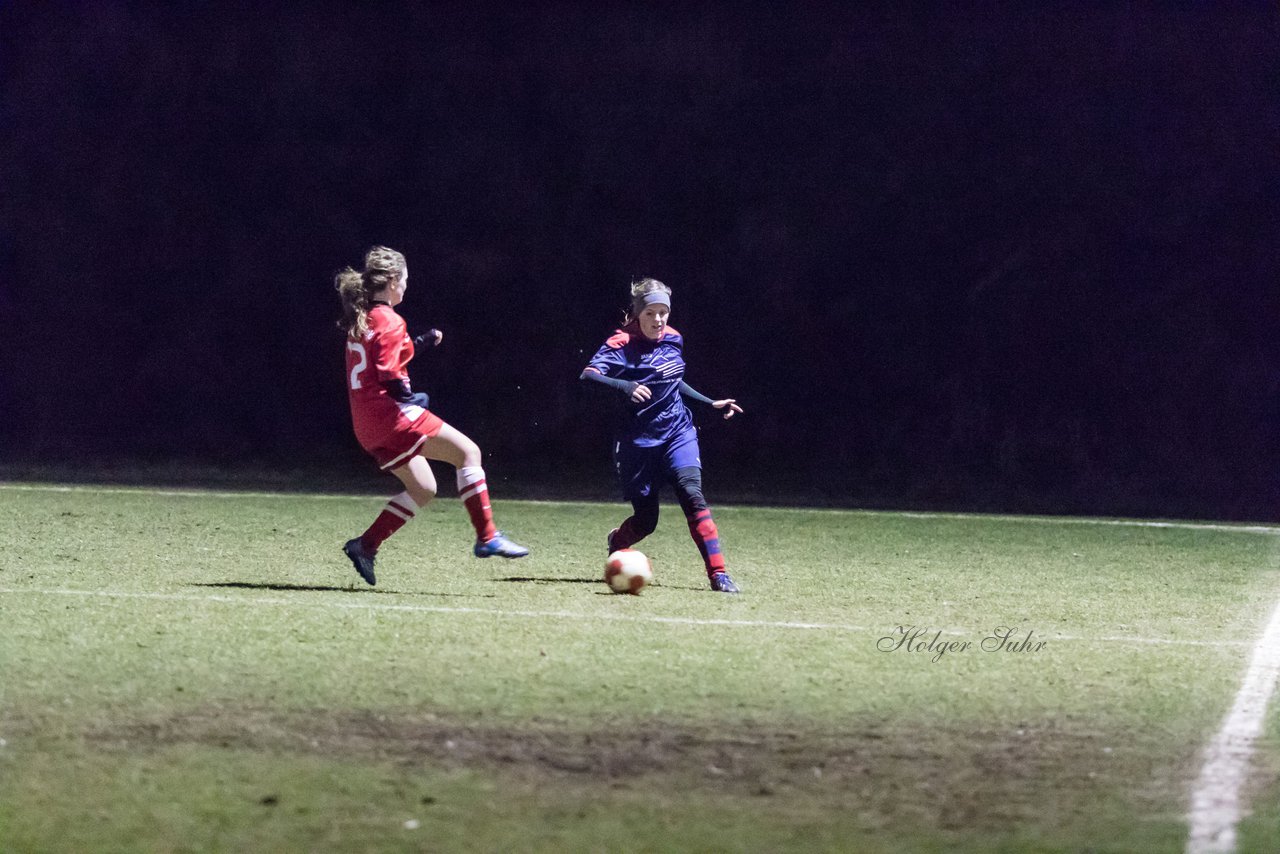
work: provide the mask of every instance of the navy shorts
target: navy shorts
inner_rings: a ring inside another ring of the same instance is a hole
[[[625,499],[629,501],[655,494],[668,475],[681,468],[692,467],[701,468],[700,454],[695,427],[690,426],[662,444],[644,447],[622,442],[615,443],[614,454],[615,471]]]

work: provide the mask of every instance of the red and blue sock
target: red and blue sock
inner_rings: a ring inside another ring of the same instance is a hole
[[[717,529],[709,509],[704,508],[686,516],[690,533],[703,558],[707,574],[709,576],[726,570],[725,560],[721,552]]]

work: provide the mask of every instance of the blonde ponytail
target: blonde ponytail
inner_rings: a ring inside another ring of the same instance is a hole
[[[350,339],[361,340],[368,331],[368,320],[369,298],[362,275],[350,267],[346,267],[335,276],[335,287],[339,294],[342,304],[342,317],[337,324],[345,331]]]
[[[335,287],[342,302],[342,317],[338,324],[352,340],[361,340],[368,331],[368,317],[372,296],[400,279],[407,268],[404,256],[399,252],[384,246],[375,246],[366,252],[363,272],[358,272],[350,267],[345,268],[335,276]]]

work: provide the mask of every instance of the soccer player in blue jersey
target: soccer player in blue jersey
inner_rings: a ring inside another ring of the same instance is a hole
[[[671,308],[671,288],[649,277],[631,285],[632,308],[623,327],[615,332],[591,359],[579,378],[604,385],[620,393],[626,406],[619,420],[614,451],[615,468],[624,496],[633,506],[633,514],[608,535],[608,552],[631,547],[655,530],[659,514],[658,490],[665,480],[672,484],[694,540],[702,555],[712,591],[736,594],[740,591],[727,573],[716,527],[702,491],[700,454],[696,432],[685,397],[723,411],[726,420],[743,411],[733,399],[712,400],[684,383],[683,337],[668,324]]]

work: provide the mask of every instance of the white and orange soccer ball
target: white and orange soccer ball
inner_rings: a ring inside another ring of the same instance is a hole
[[[645,554],[635,549],[619,549],[610,554],[606,561],[604,578],[614,593],[637,594],[652,581],[653,575],[651,563]]]

